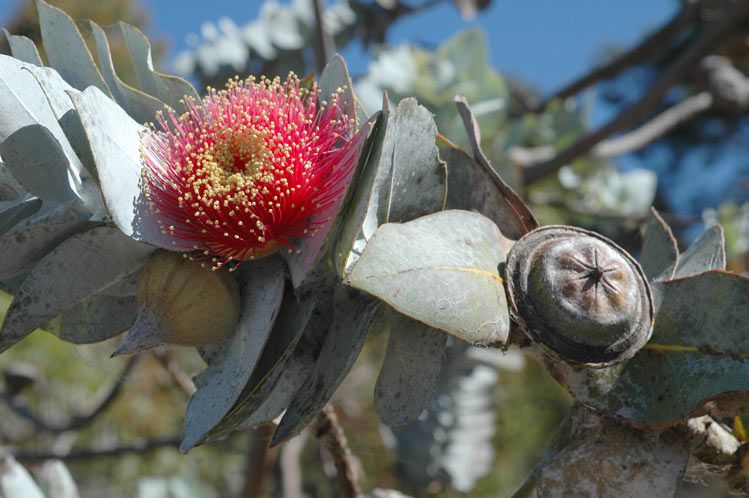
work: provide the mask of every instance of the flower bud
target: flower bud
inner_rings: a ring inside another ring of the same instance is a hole
[[[139,315],[124,341],[113,355],[138,352],[165,343],[179,345],[197,346],[216,342],[232,334],[239,321],[240,304],[238,284],[227,270],[212,270],[175,252],[157,251],[151,258],[140,274],[137,292]]]

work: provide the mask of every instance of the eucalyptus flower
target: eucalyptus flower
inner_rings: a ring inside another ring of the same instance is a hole
[[[286,79],[230,80],[223,91],[210,90],[202,102],[186,101],[188,111],[178,116],[173,109],[157,116],[158,128],[147,133],[143,139],[144,181],[148,196],[160,218],[161,227],[180,249],[200,251],[218,267],[232,260],[250,260],[271,254],[282,248],[292,250],[294,239],[314,234],[327,220],[318,217],[341,198],[349,183],[360,148],[360,140],[355,139],[356,121],[351,109],[344,109],[340,99],[340,90],[319,103],[320,89],[315,83],[310,90],[302,87],[298,78],[291,74]]]

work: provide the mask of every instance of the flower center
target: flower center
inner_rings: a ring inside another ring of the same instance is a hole
[[[198,159],[197,178],[205,181],[202,202],[212,204],[218,199],[231,204],[240,204],[254,198],[258,194],[256,184],[263,180],[269,180],[270,173],[266,167],[270,162],[271,153],[266,148],[264,134],[247,125],[234,130],[225,130],[218,135],[216,142],[206,148]]]
[[[239,130],[226,130],[226,138],[209,147],[205,159],[213,159],[215,166],[227,174],[227,178],[233,175],[238,174],[246,178],[251,179],[259,173],[269,157],[269,153],[265,146],[265,136],[250,126]]]

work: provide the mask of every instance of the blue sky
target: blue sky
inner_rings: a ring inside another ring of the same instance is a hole
[[[635,42],[648,30],[662,22],[672,14],[677,6],[676,0],[630,0],[623,2],[592,0],[494,0],[491,7],[471,22],[464,22],[451,5],[444,5],[399,21],[389,33],[389,42],[394,43],[405,39],[435,44],[464,28],[475,25],[482,26],[487,32],[491,46],[492,63],[501,71],[518,76],[542,91],[550,92],[583,71],[596,61],[602,47],[606,45],[626,46]],[[185,39],[190,32],[199,32],[201,22],[227,16],[242,24],[254,18],[261,4],[262,0],[138,0],[152,12],[153,22],[152,30],[166,37],[171,43],[172,54],[186,46]],[[355,50],[349,50],[346,54],[353,71],[366,69],[366,59]],[[0,20],[4,20],[21,0],[0,0]]]

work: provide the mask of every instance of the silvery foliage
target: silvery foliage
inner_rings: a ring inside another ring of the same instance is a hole
[[[129,57],[138,78],[137,89],[123,83],[113,68],[106,32],[90,21],[90,42],[97,52],[94,58],[74,21],[66,13],[39,0],[37,4],[43,43],[49,66],[43,66],[37,49],[30,40],[5,32],[11,54],[0,55],[0,142],[3,224],[0,240],[0,282],[16,296],[3,325],[0,349],[4,350],[55,316],[62,315],[60,334],[75,342],[106,339],[123,331],[134,320],[134,287],[119,293],[108,292],[140,269],[156,246],[137,242],[150,234],[147,229],[127,230],[127,224],[137,218],[140,227],[148,227],[148,213],[136,211],[130,199],[137,188],[140,176],[139,135],[145,129],[140,123],[150,119],[167,103],[175,107],[187,95],[197,97],[197,93],[186,81],[154,71],[148,39],[136,28],[121,23],[117,28],[126,42]],[[68,330],[65,314],[71,310],[77,330]],[[121,315],[125,309],[129,315],[108,323],[107,316]],[[79,313],[94,312],[85,321]],[[164,241],[147,240],[163,247]]]
[[[477,213],[444,210],[447,192],[447,167],[436,145],[437,129],[431,113],[411,98],[375,114],[362,124],[362,150],[352,181],[336,212],[326,213],[314,235],[298,240],[298,251],[243,265],[237,275],[243,295],[241,319],[234,335],[201,351],[209,367],[196,378],[197,391],[188,405],[182,447],[184,451],[240,428],[269,421],[285,411],[273,440],[280,443],[300,432],[328,401],[355,363],[370,328],[385,319],[383,299],[401,313],[394,324],[386,365],[395,365],[382,373],[376,405],[383,420],[401,424],[413,421],[431,398],[445,351],[446,333],[480,344],[505,342],[508,332],[507,308],[497,266],[503,259],[508,243],[495,223]],[[176,250],[171,239],[162,232],[142,190],[140,145],[146,122],[165,105],[184,111],[184,98],[197,98],[197,91],[184,80],[154,71],[147,38],[135,28],[121,23],[116,27],[124,40],[137,80],[137,89],[124,84],[114,71],[106,31],[90,22],[94,58],[74,21],[62,11],[37,0],[43,43],[51,67],[44,67],[31,41],[7,34],[12,56],[0,55],[0,98],[6,112],[0,113],[3,194],[8,212],[3,217],[8,233],[0,237],[1,277],[15,296],[0,332],[0,352],[59,315],[59,338],[75,343],[98,342],[119,334],[133,323],[137,311],[134,294],[138,272],[157,248]],[[357,105],[344,61],[336,56],[318,78],[324,96],[340,88],[350,109]],[[392,393],[416,392],[411,403],[395,400]],[[428,362],[434,375],[421,376],[421,366]],[[383,274],[380,270],[390,265],[395,273]],[[400,292],[392,292],[392,286],[406,284]],[[465,310],[456,298],[473,305]]]
[[[435,114],[441,132],[458,145],[466,145],[461,123],[452,101],[454,95],[462,93],[469,101],[480,127],[485,131],[484,147],[495,152],[498,161],[495,166],[501,175],[511,183],[517,168],[513,160],[520,146],[530,147],[544,158],[550,158],[573,139],[589,132],[587,103],[564,102],[551,105],[541,114],[524,113],[518,120],[509,115],[511,92],[506,79],[491,67],[486,40],[482,30],[471,29],[457,34],[432,51],[410,43],[380,47],[365,74],[355,82],[356,92],[364,107],[371,110],[379,108],[379,97],[385,92],[396,101],[405,96],[414,95]],[[560,169],[556,183],[530,187],[529,197],[540,204],[557,203],[569,206],[574,213],[594,213],[602,217],[645,219],[655,197],[657,177],[651,170],[639,169],[621,172],[608,161],[584,158]],[[607,228],[595,226],[600,230]]]
[[[414,424],[399,428],[382,427],[383,439],[396,452],[396,473],[409,488],[426,490],[438,482],[441,486],[449,485],[459,491],[466,493],[473,489],[477,480],[487,475],[491,471],[494,458],[493,437],[496,431],[495,414],[501,399],[498,390],[497,383],[502,371],[515,372],[523,368],[525,360],[521,353],[513,350],[501,356],[491,351],[455,341],[448,347],[447,356],[431,403]]]
[[[11,456],[3,456],[0,460],[0,495],[4,498],[80,498],[79,491],[70,473],[62,461],[58,460],[48,460],[38,469],[36,481],[24,466],[20,464]]]
[[[199,34],[190,34],[186,40],[190,48],[181,52],[175,59],[174,67],[177,72],[186,76],[197,76],[206,83],[224,80],[238,73],[272,74],[281,68],[304,73],[313,71],[311,51],[315,43],[316,23],[312,0],[293,0],[287,4],[274,0],[262,3],[257,19],[239,27],[231,19],[223,17],[215,22],[208,21],[202,24]],[[367,46],[373,43],[383,44],[388,27],[402,15],[418,12],[425,7],[425,3],[396,0],[332,0],[322,14],[322,21],[325,32],[332,37],[338,47],[343,47],[356,37]],[[490,5],[490,0],[453,0],[452,2],[466,20]]]
[[[262,3],[257,19],[239,27],[231,19],[224,17],[215,22],[206,21],[202,24],[200,35],[192,34],[186,39],[191,48],[178,53],[174,63],[175,71],[186,76],[197,75],[207,81],[221,80],[234,74],[255,73],[271,73],[264,71],[266,67],[292,69],[306,73],[305,54],[312,47],[316,24],[312,2],[308,0],[294,0],[286,5],[273,0]],[[326,9],[323,14],[323,21],[326,32],[332,35],[340,46],[346,44],[353,35],[353,29],[363,16],[372,16],[377,5],[370,5],[354,0],[340,0]]]
[[[47,460],[40,466],[34,468],[33,475],[22,465],[11,456],[0,457],[0,495],[4,498],[81,498],[82,494],[65,464],[59,460]],[[215,498],[217,493],[190,479],[176,478],[164,479],[147,477],[139,480],[137,487],[137,498]]]

